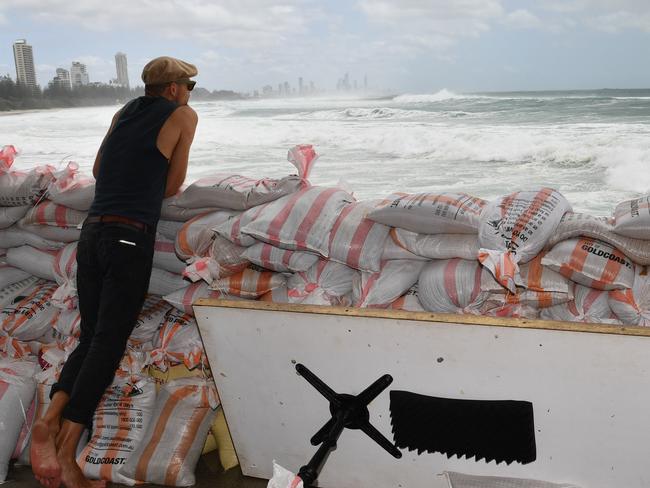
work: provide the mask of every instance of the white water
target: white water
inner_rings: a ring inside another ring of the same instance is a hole
[[[281,177],[294,169],[285,159],[287,149],[297,143],[312,143],[321,156],[310,179],[316,184],[332,185],[342,181],[361,199],[381,196],[393,191],[464,191],[486,198],[544,184],[559,189],[573,204],[575,210],[608,215],[617,202],[650,190],[650,101],[647,97],[576,95],[459,96],[446,90],[432,95],[404,95],[391,99],[370,100],[350,99],[301,99],[228,102],[202,102],[193,104],[199,115],[199,125],[191,153],[188,182],[212,172],[232,172],[255,176]],[[88,173],[113,113],[120,107],[115,106],[12,113],[0,116],[0,144],[14,144],[22,151],[15,166],[26,168],[45,163],[56,165],[73,159]]]

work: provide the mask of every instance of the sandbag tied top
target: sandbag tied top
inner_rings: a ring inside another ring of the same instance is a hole
[[[632,288],[628,289],[613,290],[608,292],[608,302],[613,312],[623,323],[642,326],[650,326],[650,276],[646,267],[637,266],[634,280],[634,284]]]
[[[316,252],[326,257],[331,230],[345,206],[355,201],[354,197],[345,191],[335,188],[313,186],[281,198],[266,205],[255,219],[241,229],[242,233],[280,248]]]
[[[482,277],[484,272],[477,260],[473,261],[455,258],[456,259],[434,261],[426,265],[420,274],[418,282],[418,297],[423,307],[428,311],[442,313],[461,313],[478,314],[485,297],[482,293]]]
[[[299,175],[292,175],[279,179],[255,179],[240,175],[218,174],[197,180],[181,193],[175,202],[177,206],[189,208],[206,207],[214,207],[238,210],[245,210],[264,203],[270,202],[308,186],[307,178],[317,157],[312,145],[303,145],[292,148],[288,154],[288,159],[298,170]]]
[[[353,303],[355,307],[382,308],[387,308],[417,282],[421,271],[427,262],[416,260],[396,260],[382,262],[381,270],[375,273],[361,272],[354,275],[353,284]]]
[[[154,348],[151,352],[152,363],[162,371],[166,371],[171,364],[184,364],[188,369],[192,369],[203,363],[204,353],[201,340],[196,322],[193,316],[181,312],[173,308],[165,313],[161,326],[153,342]]]
[[[50,166],[40,166],[33,169],[28,172],[12,171],[6,162],[0,162],[0,206],[7,207],[22,206],[33,205],[39,201],[48,186],[53,179],[53,168]]]
[[[631,288],[634,282],[635,266],[622,252],[606,243],[593,239],[582,238],[568,240],[559,243],[541,259],[542,265],[549,267],[575,282],[594,289],[605,290]]]
[[[620,203],[615,209],[614,214],[614,231],[619,234],[628,237],[639,239],[650,239],[650,194],[645,196]]]
[[[402,228],[414,232],[425,234],[473,234],[477,232],[479,226],[481,213],[487,202],[479,198],[473,197],[464,193],[420,193],[416,194],[394,193],[388,197],[373,211],[368,214],[368,218],[375,221],[389,226]]]
[[[226,221],[236,213],[232,211],[223,210],[219,210],[214,212],[194,217],[183,225],[176,236],[175,243],[175,248],[177,256],[186,261],[192,258],[205,256],[213,240],[213,228],[218,225]]]
[[[367,218],[367,214],[374,208],[373,202],[353,202],[344,207],[331,230],[327,249],[321,250],[321,254],[329,256],[329,259],[345,264],[350,267],[364,271],[375,272],[380,270],[381,260],[384,247],[391,228]]]
[[[346,297],[352,291],[353,281],[358,272],[338,262],[321,259],[306,271],[296,273],[290,276],[287,283],[287,302],[296,303],[330,305],[350,305]]]
[[[480,249],[478,259],[494,276],[498,282],[512,292],[516,293],[516,285],[522,283],[518,263],[526,263],[535,257],[544,247],[558,226],[564,213],[571,210],[569,202],[558,192],[550,188],[542,188],[535,191],[520,191],[494,200],[485,207],[480,217],[479,238]]]
[[[54,173],[54,180],[48,185],[46,195],[48,199],[60,205],[81,211],[88,211],[94,198],[95,190],[95,179],[81,175],[78,170],[79,168],[78,164],[74,162],[69,162],[66,168]]]

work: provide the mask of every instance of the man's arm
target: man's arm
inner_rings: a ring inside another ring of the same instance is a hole
[[[190,106],[181,106],[174,113],[174,117],[178,117],[178,122],[180,126],[180,134],[178,142],[174,148],[170,159],[165,192],[165,197],[169,197],[176,194],[185,180],[187,170],[190,148],[193,141],[198,120],[196,112]]]
[[[112,131],[118,119],[122,109],[121,109],[117,112],[116,112],[112,119],[110,127],[101,144],[95,159],[92,172],[94,177],[97,178],[98,173],[100,164],[101,157],[104,145],[108,137]]]

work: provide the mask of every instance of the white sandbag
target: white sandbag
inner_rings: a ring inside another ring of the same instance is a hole
[[[405,259],[428,261],[428,258],[414,254],[400,245],[395,237],[394,230],[392,228],[388,239],[386,239],[381,260],[386,261]]]
[[[0,262],[0,290],[1,290],[13,284],[28,278],[32,275],[31,274],[20,269],[5,263]]]
[[[213,228],[223,223],[235,214],[231,211],[220,210],[215,212],[198,216],[185,223],[176,236],[175,244],[177,256],[186,262],[189,258],[205,256],[211,244],[214,237]]]
[[[616,207],[614,211],[614,231],[619,234],[628,237],[639,239],[650,240],[650,194],[645,196],[620,203]]]
[[[170,240],[158,233],[154,246],[153,266],[173,273],[180,274],[185,270],[186,263],[177,256],[175,250],[175,244],[174,240]]]
[[[272,245],[286,249],[316,252],[326,257],[328,247],[330,232],[339,215],[345,206],[355,201],[353,196],[339,189],[314,186],[283,197],[266,205],[254,220],[242,228],[241,232]]]
[[[332,261],[321,259],[306,271],[296,273],[290,276],[287,283],[287,290],[288,302],[293,303],[330,305],[350,305],[343,299],[352,291],[353,281],[358,272],[343,264]]]
[[[389,227],[366,218],[367,214],[375,208],[375,202],[355,202],[345,206],[332,227],[327,248],[318,251],[330,259],[362,271],[375,272],[380,270],[382,253],[390,231]]]
[[[153,343],[154,348],[151,352],[151,358],[154,365],[162,371],[166,371],[169,366],[175,364],[183,364],[190,370],[202,364],[205,358],[202,343],[196,322],[193,316],[181,312],[172,307],[163,317],[162,324]]]
[[[287,286],[283,286],[275,289],[261,296],[258,300],[263,302],[276,303],[292,303],[288,295],[288,290]]]
[[[36,386],[33,376],[36,370],[36,363],[27,361],[17,361],[2,359],[0,363],[0,482],[4,482],[7,476],[8,465],[20,435],[22,427],[26,419],[26,415],[35,394]]]
[[[462,193],[421,193],[417,194],[395,193],[388,197],[374,210],[368,214],[368,218],[380,223],[393,227],[397,227],[418,233],[427,234],[475,234],[479,226],[479,217],[487,202],[481,199]]]
[[[608,244],[594,239],[580,238],[560,242],[542,258],[542,264],[572,280],[587,287],[603,290],[608,290],[626,288],[631,288],[634,282],[635,266],[623,253]]]
[[[175,242],[176,236],[185,223],[178,221],[171,221],[162,219],[158,221],[156,232],[160,235],[166,239],[171,240]],[[209,212],[203,212],[206,213],[211,213]]]
[[[5,248],[5,249],[27,245],[39,249],[59,249],[65,246],[65,242],[60,242],[44,239],[15,225],[6,229],[0,229],[0,247]]]
[[[40,199],[49,184],[53,179],[53,168],[49,166],[40,166],[27,172],[17,171],[10,170],[16,153],[14,146],[5,146],[0,152],[0,207],[19,206],[32,206]]]
[[[629,289],[611,290],[608,294],[608,302],[613,312],[623,324],[645,326],[650,326],[650,277],[647,273],[647,269],[637,266],[635,276],[633,287]]]
[[[79,310],[76,308],[69,309],[58,309],[57,315],[53,321],[53,326],[58,333],[64,336],[80,337],[80,325],[81,319]]]
[[[395,228],[391,230],[391,235],[394,241],[403,248],[416,255],[431,259],[448,259],[459,258],[469,260],[477,259],[480,247],[477,234],[422,234],[416,233],[402,229]]]
[[[319,259],[317,254],[299,251],[288,250],[276,247],[266,243],[259,242],[243,250],[242,257],[254,264],[266,269],[284,273],[305,271],[315,264]]]
[[[482,277],[484,272],[479,262],[475,260],[456,259],[432,261],[423,268],[418,280],[418,296],[421,304],[428,311],[440,313],[459,313],[478,314],[485,298],[481,288]]]
[[[77,265],[77,242],[73,242],[68,244],[56,254],[53,268],[56,280],[59,287],[54,294],[52,299],[56,306],[67,309],[74,309],[77,305],[77,291],[76,287]]]
[[[266,488],[305,488],[301,478],[294,473],[281,466],[274,460],[273,463],[273,475]]]
[[[571,210],[570,203],[558,192],[549,188],[542,188],[535,191],[521,191],[494,200],[485,207],[480,217],[479,238],[480,249],[479,260],[495,277],[499,283],[514,293],[521,280],[519,273],[519,263],[526,263],[535,257],[544,247],[557,228],[564,213]]]
[[[419,299],[419,289],[417,283],[406,292],[406,293],[390,304],[389,309],[408,311],[419,312],[425,311],[425,309],[422,305]]]
[[[373,273],[361,272],[356,274],[353,279],[353,294],[354,306],[359,307],[388,308],[393,301],[401,296],[417,282],[419,274],[426,264],[426,261],[405,260],[383,261],[380,272]]]
[[[25,216],[32,207],[30,206],[16,206],[12,207],[0,207],[0,229],[4,229],[9,227]]]
[[[117,377],[105,392],[94,414],[92,435],[90,440],[76,459],[85,476],[91,479],[101,479],[115,483],[134,485],[134,481],[120,472],[121,468],[127,464],[144,438],[146,431],[152,420],[156,401],[156,391],[154,382],[150,377],[138,376]]]
[[[545,308],[540,311],[540,318],[547,320],[594,323],[620,324],[620,322],[613,313],[608,302],[608,292],[590,288],[574,283],[573,290],[574,299],[564,304],[558,305],[551,307]]]
[[[6,263],[20,269],[34,276],[52,281],[56,281],[56,275],[54,271],[54,266],[57,254],[57,251],[53,251],[36,249],[30,246],[25,245],[20,247],[9,249],[6,256]]]
[[[213,381],[209,382],[202,378],[179,378],[166,383],[162,388],[157,398],[152,422],[150,422],[144,438],[125,465],[120,467],[120,474],[139,483],[151,483],[169,486],[191,486],[195,484],[194,472],[211,424],[215,417],[218,400]]]
[[[81,232],[81,227],[62,227],[50,225],[27,224],[23,223],[22,219],[15,224],[20,228],[41,238],[50,241],[55,241],[65,243],[73,242],[79,240]]]
[[[192,304],[201,298],[211,298],[215,299],[222,298],[223,294],[218,291],[210,289],[207,283],[200,281],[189,285],[164,296],[163,299],[168,303],[183,313],[194,316]],[[234,297],[226,297],[229,299],[237,299]]]
[[[55,203],[50,200],[44,200],[30,209],[27,213],[20,221],[21,226],[41,225],[52,226],[63,228],[76,228],[81,225],[87,216],[87,212],[77,210]]]
[[[235,244],[216,234],[212,234],[212,242],[204,257],[191,257],[186,261],[189,263],[183,271],[183,276],[193,282],[203,280],[210,284],[215,280],[228,277],[244,271],[248,267],[249,262],[243,255],[246,248]]]
[[[618,249],[631,259],[634,262],[643,265],[650,265],[650,241],[630,237],[626,237],[615,232],[612,220],[606,217],[596,217],[586,214],[568,212],[563,217],[557,229],[547,244],[547,248],[550,248],[562,241],[577,237],[584,237],[596,239],[600,241],[605,242]]]
[[[214,280],[210,286],[211,289],[216,290],[222,293],[224,297],[237,297],[249,299],[256,299],[272,290],[286,285],[287,279],[284,274],[258,269],[249,268],[237,274],[224,278]]]
[[[153,295],[148,295],[137,318],[135,326],[129,338],[130,341],[139,344],[150,342],[154,339],[161,325],[166,313],[171,309],[170,305],[161,297]]]
[[[0,308],[11,307],[25,296],[26,291],[34,287],[39,280],[39,278],[31,276],[6,287],[0,288]]]
[[[176,202],[178,206],[187,208],[206,207],[212,207],[239,210],[245,210],[275,200],[304,188],[308,185],[307,178],[317,158],[312,146],[307,145],[293,147],[288,154],[288,159],[298,170],[298,176],[292,175],[279,180],[269,179],[258,180],[239,175],[219,174],[213,176],[201,178],[193,183],[181,193]]]
[[[162,296],[167,295],[175,291],[186,287],[188,283],[182,276],[171,272],[156,268],[152,268],[149,284],[148,291],[149,294]]]
[[[39,339],[49,330],[53,328],[52,320],[56,317],[57,311],[50,300],[57,287],[55,283],[40,280],[32,288],[24,291],[24,295],[18,295],[10,305],[4,307],[0,312],[0,322],[2,331],[13,338],[22,341],[34,341]]]
[[[60,205],[84,212],[89,210],[93,201],[95,193],[95,180],[78,172],[79,165],[74,162],[69,162],[67,166],[54,174],[54,181],[49,184],[46,195],[48,199]]]

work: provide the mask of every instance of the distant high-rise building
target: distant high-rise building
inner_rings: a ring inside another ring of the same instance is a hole
[[[71,89],[71,82],[70,75],[69,71],[62,68],[56,68],[56,75],[49,83],[49,87],[54,87],[66,89]]]
[[[315,93],[315,85],[313,81],[310,81],[310,93],[313,94]]]
[[[262,88],[262,92],[263,96],[271,96],[273,93],[273,87],[270,85],[266,85]]]
[[[72,86],[75,87],[87,85],[89,84],[89,77],[87,72],[86,65],[80,62],[73,61],[71,67],[70,73],[71,81]]]
[[[115,58],[117,77],[117,83],[129,88],[129,83],[127,65],[127,59],[126,54],[119,52],[115,54]]]
[[[304,78],[300,77],[298,79],[298,91],[300,95],[304,95],[303,79]]]
[[[283,91],[286,97],[291,95],[291,88],[289,83],[285,81],[283,84]]]
[[[367,90],[368,88],[368,80],[367,75],[368,74],[364,75],[364,90]]]
[[[283,92],[283,86],[280,82],[280,84],[278,84],[278,95],[281,96],[282,96]]]
[[[27,44],[26,39],[21,39],[14,42],[13,47],[17,77],[16,79],[17,83],[34,88],[37,86],[32,46]]]

